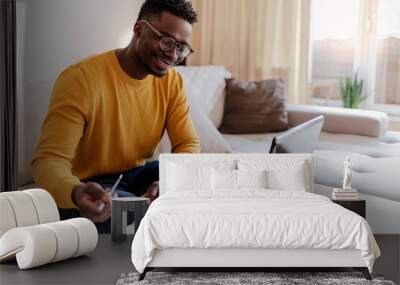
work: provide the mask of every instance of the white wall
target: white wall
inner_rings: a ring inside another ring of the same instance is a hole
[[[124,46],[132,34],[133,25],[143,0],[17,0],[17,61],[19,117],[19,167],[18,184],[22,185],[31,181],[31,174],[30,163],[40,132],[41,125],[47,110],[53,84],[59,73],[70,65],[77,62],[86,57],[94,54]]]

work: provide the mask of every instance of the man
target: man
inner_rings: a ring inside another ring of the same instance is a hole
[[[158,162],[144,163],[151,157],[165,130],[169,135],[173,153],[198,153],[200,149],[199,141],[190,118],[188,104],[183,91],[182,77],[172,67],[188,56],[192,51],[189,42],[193,25],[197,20],[197,15],[190,4],[184,0],[147,0],[141,7],[137,21],[134,26],[134,35],[127,48],[110,51],[87,59],[66,69],[58,78],[54,86],[48,113],[43,124],[40,140],[32,162],[32,171],[36,183],[51,193],[60,209],[62,219],[80,215],[98,223],[99,232],[110,232],[110,200],[108,192],[121,173],[123,178],[117,189],[119,196],[142,196],[154,199],[157,194],[158,180]],[[105,207],[99,207],[103,202]]]

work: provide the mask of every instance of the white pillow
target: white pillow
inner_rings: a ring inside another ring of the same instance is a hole
[[[268,188],[274,190],[284,190],[297,191],[301,191],[305,192],[307,184],[305,166],[304,162],[299,164],[295,164],[289,171],[282,172],[284,171],[272,170],[268,171],[267,174]]]
[[[169,163],[167,171],[168,175],[167,184],[167,191],[181,191],[197,189],[211,189],[211,167],[203,166],[196,166],[192,165],[188,166],[183,164]]]
[[[236,178],[238,188],[267,188],[267,172],[264,168],[263,170],[236,170],[237,180]]]
[[[255,159],[237,159],[238,170],[261,170],[266,169],[267,173],[267,188],[275,190],[304,191],[311,191],[312,187],[311,175],[311,163],[308,159],[306,160],[300,155],[291,155],[272,155],[267,158]]]
[[[211,174],[212,172],[212,186],[213,190],[223,189],[228,190],[237,190],[243,188],[267,188],[267,174],[266,170],[250,170],[252,171],[244,170],[237,170],[221,169],[217,169],[213,168]]]
[[[218,169],[212,168],[212,189],[215,190],[221,189],[232,190],[236,190],[236,184],[237,186],[236,177],[236,170],[224,169]]]

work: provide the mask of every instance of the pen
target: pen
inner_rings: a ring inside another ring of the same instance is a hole
[[[122,174],[118,177],[117,181],[116,181],[108,194],[110,197],[111,198],[115,191],[123,176]],[[102,201],[97,208],[97,211],[100,212],[102,211],[104,207],[104,203]]]
[[[122,175],[121,173],[119,177],[113,186],[110,192],[109,193],[110,196],[112,196],[112,195],[115,191],[123,176],[123,173]]]

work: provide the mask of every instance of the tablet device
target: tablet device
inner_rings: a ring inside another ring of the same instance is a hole
[[[320,134],[324,122],[324,118],[322,115],[296,126],[278,136],[273,137],[269,153],[313,153],[318,142]]]

